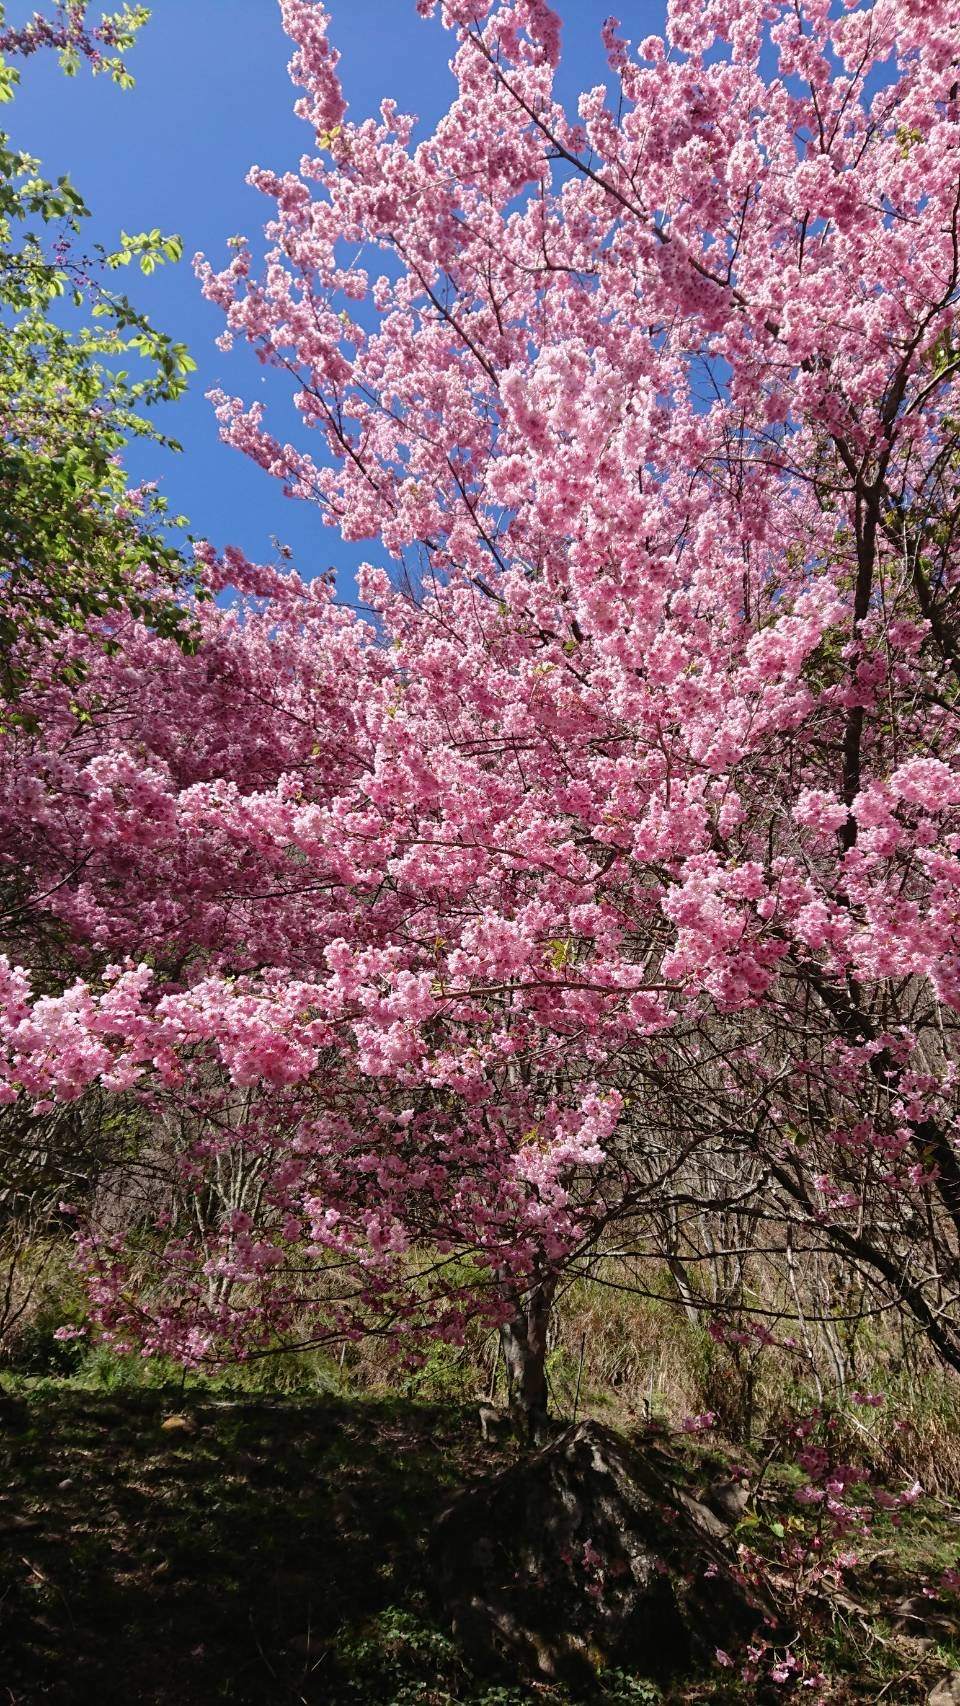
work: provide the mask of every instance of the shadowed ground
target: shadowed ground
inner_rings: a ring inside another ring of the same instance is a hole
[[[378,1636],[370,1621],[397,1602],[416,1605],[423,1541],[431,1520],[470,1471],[466,1451],[478,1452],[459,1412],[412,1405],[206,1401],[147,1391],[105,1396],[68,1391],[2,1399],[0,1433],[3,1490],[0,1494],[0,1679],[18,1705],[36,1700],[189,1706],[213,1701],[274,1702],[327,1699],[333,1687],[356,1699],[384,1697],[374,1676],[364,1680],[365,1644]]]
[[[561,1689],[481,1680],[430,1609],[429,1542],[432,1524],[456,1491],[510,1461],[512,1445],[483,1446],[474,1410],[393,1400],[228,1397],[214,1391],[134,1388],[103,1392],[45,1381],[0,1395],[0,1703],[4,1706],[209,1706],[228,1701],[250,1706],[485,1706],[569,1706],[584,1697]],[[957,1516],[940,1506],[879,1537],[878,1554],[861,1573],[862,1606],[824,1623],[822,1653],[841,1686],[830,1701],[924,1701],[932,1680],[960,1659],[950,1632],[907,1620],[898,1636],[886,1609],[958,1559]],[[761,1700],[731,1670],[661,1695],[651,1683],[618,1671],[606,1674],[596,1698],[616,1706]],[[762,1546],[763,1523],[746,1538]]]

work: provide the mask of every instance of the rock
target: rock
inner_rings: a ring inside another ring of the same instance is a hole
[[[727,1527],[735,1527],[745,1512],[749,1499],[750,1488],[748,1479],[744,1476],[730,1478],[718,1481],[712,1484],[704,1495],[704,1501]]]
[[[955,1634],[955,1617],[945,1604],[933,1595],[919,1594],[900,1599],[894,1607],[891,1619],[893,1629],[916,1638],[928,1635],[941,1636],[950,1640]]]
[[[769,1608],[756,1602],[737,1578],[725,1522],[676,1487],[661,1452],[651,1454],[591,1420],[566,1430],[545,1448],[465,1491],[437,1520],[431,1542],[437,1604],[475,1665],[517,1675],[586,1684],[599,1668],[613,1664],[661,1680],[746,1639]]]
[[[31,1518],[19,1513],[8,1514],[4,1512],[0,1517],[0,1534],[21,1535],[31,1534],[39,1530],[42,1525],[38,1518]]]
[[[895,1627],[902,1628],[912,1625],[925,1623],[938,1602],[932,1600],[926,1596],[917,1594],[901,1598],[893,1608],[893,1622]]]
[[[173,1414],[163,1420],[161,1424],[161,1431],[172,1434],[193,1434],[196,1430],[196,1424],[190,1416],[179,1414]]]
[[[485,1443],[509,1438],[513,1432],[513,1422],[509,1413],[490,1404],[480,1404],[478,1411],[478,1417],[482,1438]]]
[[[927,1696],[927,1706],[960,1706],[960,1672],[954,1671],[946,1674],[936,1682]]]

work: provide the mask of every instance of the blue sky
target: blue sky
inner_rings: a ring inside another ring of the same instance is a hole
[[[348,573],[362,558],[377,559],[376,544],[345,548],[308,504],[284,499],[280,485],[220,442],[205,391],[217,384],[248,399],[270,395],[273,384],[247,349],[226,357],[213,344],[223,325],[219,312],[202,300],[188,259],[201,248],[216,265],[227,259],[226,238],[241,231],[256,240],[270,204],[243,183],[250,164],[291,170],[311,144],[310,131],[291,113],[295,94],[285,69],[292,49],[280,26],[276,0],[155,0],[154,14],[130,61],[138,86],[125,94],[101,78],[64,79],[53,62],[39,55],[25,65],[16,103],[1,115],[16,143],[41,157],[47,176],[68,173],[94,213],[88,228],[92,239],[112,247],[121,229],[179,231],[185,242],[185,262],[146,279],[129,273],[130,294],[164,330],[186,343],[199,366],[187,396],[166,414],[163,424],[184,446],[183,456],[163,461],[152,448],[132,466],[139,477],[159,475],[172,507],[187,514],[194,534],[241,547],[255,560],[270,560],[272,535],[290,545],[305,577],[331,566]],[[330,0],[332,35],[343,56],[340,67],[353,118],[375,112],[382,96],[391,95],[430,126],[447,107],[453,86],[448,67],[453,38],[436,24],[418,20],[414,0]],[[616,0],[558,0],[564,20],[563,94],[570,98],[607,75],[598,31]],[[617,10],[633,41],[663,27],[666,0],[622,0]],[[20,22],[34,7],[19,2],[8,6],[8,22]]]

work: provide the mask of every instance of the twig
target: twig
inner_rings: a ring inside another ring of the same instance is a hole
[[[573,1410],[573,1423],[576,1424],[581,1385],[585,1352],[586,1332],[584,1331],[581,1336],[581,1341],[579,1362]]]

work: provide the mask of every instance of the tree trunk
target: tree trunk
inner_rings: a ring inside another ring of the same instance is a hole
[[[508,1384],[509,1407],[519,1436],[526,1441],[535,1442],[541,1438],[545,1430],[548,1406],[548,1391],[545,1368],[548,1322],[556,1284],[553,1276],[537,1282],[532,1289],[517,1300],[517,1308],[513,1319],[500,1327],[500,1335]]]

